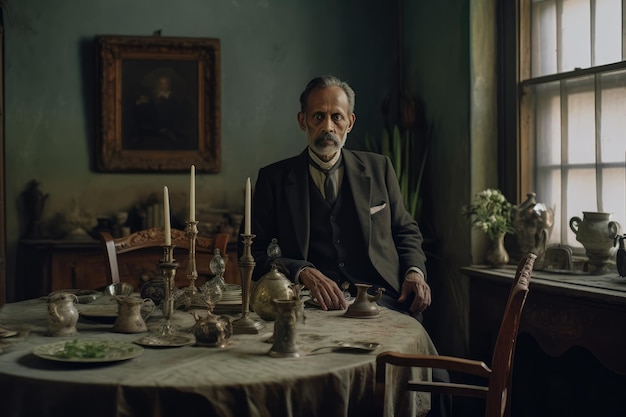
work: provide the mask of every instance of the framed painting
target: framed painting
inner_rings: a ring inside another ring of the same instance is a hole
[[[99,62],[98,67],[101,104],[97,148],[97,165],[99,170],[105,172],[157,172],[174,171],[187,172],[193,163],[197,171],[215,173],[220,172],[221,158],[220,117],[220,44],[218,39],[167,37],[97,36]]]

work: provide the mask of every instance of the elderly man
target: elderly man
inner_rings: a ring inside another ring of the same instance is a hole
[[[347,308],[343,289],[354,293],[354,283],[364,283],[386,288],[381,303],[388,307],[418,315],[431,304],[431,292],[425,278],[425,255],[421,248],[422,236],[416,222],[405,209],[394,169],[389,159],[379,154],[344,149],[347,137],[355,122],[355,93],[348,84],[332,76],[313,78],[300,97],[301,109],[298,115],[299,126],[305,133],[309,146],[299,155],[260,169],[255,189],[252,228],[256,235],[253,245],[253,253],[257,263],[255,279],[268,270],[266,249],[272,238],[276,238],[282,250],[281,262],[288,270],[290,277],[308,288],[323,310]]]
[[[354,284],[365,283],[386,289],[380,302],[387,307],[419,317],[431,303],[431,292],[426,280],[425,256],[421,246],[422,238],[418,225],[405,208],[395,172],[389,158],[378,154],[344,149],[348,133],[352,130],[356,118],[354,113],[355,93],[348,84],[333,76],[322,76],[310,81],[300,97],[301,109],[297,116],[299,126],[306,135],[308,146],[301,154],[275,163],[260,169],[254,191],[252,229],[256,236],[253,242],[253,255],[257,263],[254,274],[256,280],[270,269],[267,249],[273,237],[277,239],[282,252],[280,260],[290,278],[308,288],[322,310],[346,309],[345,289],[355,294]],[[432,415],[443,415],[448,400],[434,399]],[[449,381],[446,370],[433,370],[433,380]]]

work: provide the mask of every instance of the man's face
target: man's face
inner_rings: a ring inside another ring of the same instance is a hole
[[[298,116],[299,127],[306,133],[308,145],[323,160],[330,160],[345,144],[348,132],[352,129],[355,119],[355,115],[349,112],[349,100],[344,91],[339,87],[331,87],[327,88],[317,88],[310,92],[307,100],[305,113],[299,111]]]
[[[158,81],[157,88],[158,95],[159,94],[166,94],[169,92],[170,88],[170,82],[169,78],[165,77],[160,77]]]

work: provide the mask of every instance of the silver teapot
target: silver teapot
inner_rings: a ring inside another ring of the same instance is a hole
[[[233,333],[232,321],[232,317],[225,315],[217,316],[210,312],[210,310],[206,316],[201,316],[194,311],[190,312],[197,321],[190,331],[194,334],[196,341],[195,345],[209,347],[225,347],[228,343],[230,337]]]
[[[260,278],[254,286],[251,297],[250,303],[253,311],[259,315],[263,320],[271,321],[276,320],[277,314],[273,300],[277,299],[279,300],[292,299],[295,295],[292,287],[292,283],[284,274],[279,271],[279,267],[277,262],[273,262],[271,270]]]

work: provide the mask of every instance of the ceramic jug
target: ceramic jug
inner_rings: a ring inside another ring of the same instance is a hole
[[[118,304],[118,315],[113,326],[112,330],[121,333],[139,333],[148,331],[145,319],[152,311],[154,304],[151,299],[144,299],[133,296],[120,297],[116,296],[115,298]]]
[[[75,305],[77,301],[76,295],[68,293],[60,293],[51,297],[48,304],[48,325],[47,334],[51,336],[71,336],[77,334],[76,325],[79,317],[79,313]]]
[[[621,232],[621,227],[618,222],[610,220],[611,213],[599,212],[583,212],[583,220],[576,216],[571,218],[569,224],[570,228],[576,236],[576,240],[584,246],[588,260],[588,272],[596,274],[602,274],[607,272],[609,259],[614,253],[616,238]]]

